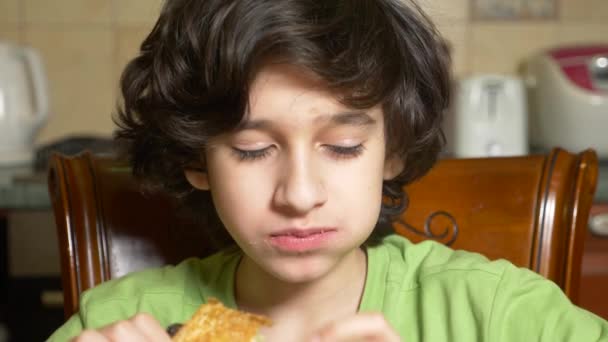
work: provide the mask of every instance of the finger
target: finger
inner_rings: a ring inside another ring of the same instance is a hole
[[[143,333],[149,341],[160,342],[166,342],[171,340],[165,329],[164,329],[154,317],[146,313],[141,313],[132,317],[130,320],[139,331]]]
[[[376,341],[399,342],[400,338],[385,319],[383,315],[378,313],[363,313],[352,316],[347,319],[331,323],[319,332],[317,341],[329,342],[348,341]]]
[[[110,340],[105,337],[99,332],[95,330],[84,330],[77,336],[71,339],[70,342],[109,342]]]
[[[123,341],[144,342],[148,342],[149,340],[144,333],[137,328],[131,321],[125,320],[107,326],[100,329],[100,333],[106,337],[111,341]]]

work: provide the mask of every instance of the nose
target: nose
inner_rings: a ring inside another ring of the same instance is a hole
[[[289,157],[283,164],[280,170],[279,182],[274,195],[274,202],[277,207],[291,215],[302,215],[324,204],[327,199],[327,194],[322,179],[322,172],[314,160],[303,155]]]

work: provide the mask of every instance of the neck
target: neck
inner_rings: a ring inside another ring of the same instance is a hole
[[[291,317],[295,319],[309,321],[312,325],[314,321],[326,321],[339,315],[354,314],[358,308],[365,284],[367,266],[365,252],[358,248],[345,256],[334,268],[321,277],[310,282],[294,283],[285,282],[265,272],[250,259],[245,256],[238,267],[236,276],[235,297],[239,307],[246,310],[269,316],[274,319],[278,317]]]

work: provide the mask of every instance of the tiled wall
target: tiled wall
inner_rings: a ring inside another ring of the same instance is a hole
[[[118,77],[126,61],[133,55],[142,39],[150,28],[160,8],[160,0],[0,0],[0,39],[29,44],[40,50],[46,62],[51,94],[53,116],[40,134],[38,141],[42,143],[69,133],[90,133],[109,134],[113,127],[111,116],[116,98]],[[469,14],[469,0],[419,0],[452,44],[454,53],[454,68],[457,76],[479,73],[516,73],[523,60],[541,49],[561,44],[576,42],[608,42],[608,0],[559,0],[559,15],[557,20],[539,21],[476,22],[471,20]]]
[[[109,135],[113,129],[111,114],[115,107],[119,75],[124,65],[135,52],[160,11],[161,0],[0,0],[0,39],[31,45],[40,51],[45,61],[49,83],[51,99],[51,117],[37,139],[39,143],[47,142],[68,134],[80,133]]]
[[[543,49],[564,44],[577,43],[608,43],[608,0],[557,0],[558,16],[557,20],[488,21],[484,22],[472,21],[469,14],[469,0],[419,0],[427,10],[445,36],[451,41],[454,49],[454,66],[456,75],[467,75],[479,73],[497,73],[516,74],[525,59]]]

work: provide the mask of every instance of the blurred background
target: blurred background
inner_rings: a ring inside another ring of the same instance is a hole
[[[134,56],[140,43],[152,26],[161,6],[161,0],[62,0],[50,2],[41,0],[0,0],[0,40],[32,47],[41,55],[48,79],[49,117],[32,138],[36,146],[48,144],[75,134],[108,137],[114,128],[111,117],[117,98],[117,83],[125,63]],[[458,80],[469,80],[490,75],[503,77],[498,82],[508,81],[511,76],[522,76],[523,70],[530,59],[548,49],[584,44],[606,44],[608,33],[608,2],[602,0],[419,0],[421,5],[436,23],[443,35],[449,40],[452,49],[454,74]],[[526,99],[520,96],[506,100],[522,103]],[[476,86],[488,88],[479,81]]]
[[[35,142],[42,143],[74,133],[110,134],[113,126],[110,116],[116,100],[118,78],[124,65],[136,52],[141,41],[152,26],[160,8],[161,0],[0,0],[0,40],[33,46],[42,56],[48,74],[52,117],[41,130]],[[455,75],[461,77],[483,73],[517,74],[524,60],[543,49],[573,43],[608,42],[608,2],[604,0],[555,0],[556,17],[536,19],[517,17],[495,20],[475,20],[471,9],[473,0],[419,0],[421,4],[435,21],[441,31],[452,44]],[[504,0],[499,2],[518,2],[521,0]]]
[[[113,128],[110,114],[113,110],[116,99],[118,78],[126,62],[134,55],[143,39],[151,28],[160,10],[161,0],[61,0],[57,1],[35,0],[0,0],[0,40],[28,45],[38,50],[42,57],[47,70],[52,117],[41,130],[36,141],[39,144],[74,133],[84,133],[110,135]]]
[[[153,25],[161,7],[161,0],[0,0],[0,43],[20,47],[29,47],[40,57],[44,77],[42,89],[47,100],[44,118],[40,123],[24,128],[22,143],[33,150],[28,162],[0,162],[0,342],[44,340],[63,320],[58,255],[53,221],[44,176],[45,158],[50,149],[72,152],[85,148],[105,150],[114,127],[111,118],[117,98],[120,73],[128,60],[135,56],[141,42]],[[541,112],[530,88],[536,86],[541,72],[534,68],[530,71],[529,63],[542,55],[560,48],[580,59],[573,49],[584,47],[587,54],[596,55],[608,44],[608,0],[419,0],[451,45],[457,92],[453,120],[479,110],[482,116],[500,116],[501,110],[521,119],[500,124],[504,129],[493,137],[481,137],[475,141],[487,139],[479,151],[465,144],[459,147],[457,135],[463,135],[462,126],[453,121],[448,123],[453,150],[446,152],[455,156],[508,154],[508,146],[519,145],[521,150],[509,154],[527,153],[545,150],[541,140],[536,147],[528,128],[529,117]],[[601,190],[594,211],[601,218],[591,237],[593,273],[587,279],[590,288],[608,289],[608,219],[608,195],[606,190]],[[606,93],[594,88],[578,90],[589,98],[587,105],[594,110],[606,104]],[[8,125],[3,128],[0,114],[0,151],[14,142],[5,138],[17,131]],[[482,104],[467,100],[476,87],[488,97]],[[608,303],[597,299],[595,311],[608,316]],[[5,67],[4,78],[19,78],[19,74],[10,74],[14,68]],[[601,188],[606,188],[608,172],[602,171]],[[0,90],[2,90],[2,65],[0,61]],[[515,91],[501,93],[499,89],[511,89]],[[608,149],[604,144],[591,147]],[[591,135],[586,130],[576,134]]]

